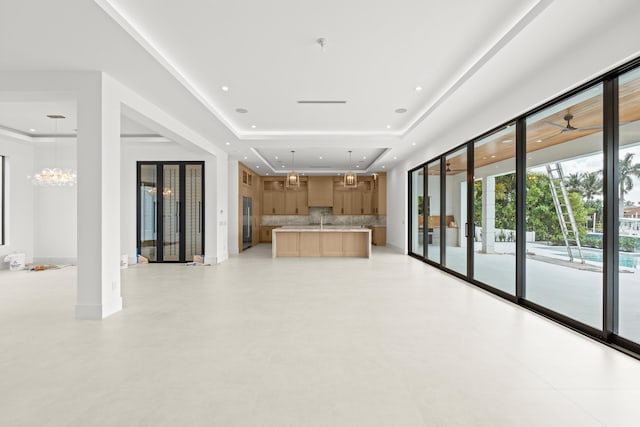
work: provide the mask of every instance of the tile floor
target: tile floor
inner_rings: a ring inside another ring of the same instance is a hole
[[[74,321],[75,268],[39,273],[0,271],[0,426],[349,426],[444,426],[637,426],[640,397],[640,362],[590,340],[440,272],[412,258],[377,247],[371,259],[270,259],[270,245],[260,245],[218,266],[142,265],[123,270],[124,311],[102,321]]]

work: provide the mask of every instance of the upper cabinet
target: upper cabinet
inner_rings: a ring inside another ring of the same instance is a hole
[[[303,178],[298,188],[286,188],[284,177],[277,177],[271,178],[265,177],[263,180],[263,207],[262,211],[263,215],[304,215],[308,214],[308,193],[307,180]]]
[[[333,207],[334,205],[333,176],[311,176],[308,180],[308,207]]]
[[[298,188],[286,188],[284,177],[261,177],[262,203],[262,215],[309,215],[309,207],[333,207],[333,215],[386,215],[386,174],[382,173],[375,176],[358,176],[358,188],[351,189],[345,188],[342,177],[334,176],[322,176],[302,177]]]

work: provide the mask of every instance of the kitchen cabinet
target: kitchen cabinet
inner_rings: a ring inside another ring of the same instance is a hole
[[[329,176],[312,176],[308,178],[308,207],[333,207],[334,203],[333,177]]]
[[[386,246],[386,227],[384,226],[370,226],[372,237],[371,235],[372,243],[373,245],[380,246]]]
[[[374,183],[373,196],[372,198],[373,214],[378,215],[386,215],[387,211],[386,207],[387,199],[386,193],[387,193],[386,177],[386,173],[379,173]]]
[[[284,191],[264,191],[263,196],[263,215],[280,215],[285,214],[285,195]]]
[[[342,190],[334,192],[334,198],[333,215],[352,215],[353,193],[349,190]]]
[[[308,215],[308,192],[307,181],[302,181],[299,188],[293,189],[286,189],[285,194],[285,208],[284,213],[287,215]]]
[[[272,230],[281,226],[261,226],[260,229],[260,242],[263,243],[271,243],[272,241]]]

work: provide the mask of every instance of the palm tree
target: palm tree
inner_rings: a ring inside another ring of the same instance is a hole
[[[581,175],[581,182],[580,189],[583,196],[586,200],[592,200],[594,196],[602,194],[603,190],[603,182],[600,176],[601,171],[597,171],[593,172],[586,172]]]
[[[619,160],[619,214],[622,218],[624,211],[625,202],[624,197],[634,186],[632,177],[640,178],[640,164],[634,163],[633,162],[634,153],[626,153],[623,159]]]
[[[580,173],[572,173],[574,174],[569,174],[564,180],[564,182],[568,191],[582,193],[581,188],[582,182],[582,178]]]

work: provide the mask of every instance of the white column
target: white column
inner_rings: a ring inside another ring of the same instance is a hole
[[[78,273],[76,319],[102,319],[122,309],[120,268],[120,102],[109,77],[103,74],[97,74],[95,84],[90,85],[78,94],[78,243]]]
[[[495,176],[490,176],[488,177],[483,177],[481,183],[482,181],[482,253],[493,253],[495,250]]]

